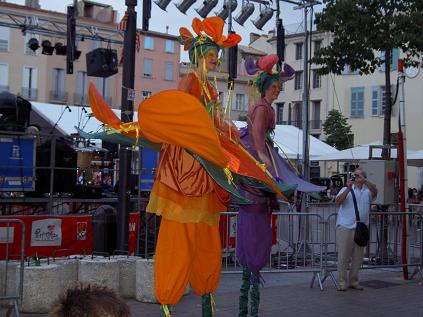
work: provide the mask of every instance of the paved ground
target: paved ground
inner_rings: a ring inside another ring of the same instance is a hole
[[[298,316],[353,317],[361,316],[366,317],[394,316],[399,317],[423,317],[423,286],[419,275],[410,281],[403,281],[401,272],[367,270],[362,272],[362,284],[367,288],[363,291],[349,290],[345,292],[337,292],[330,279],[325,282],[325,288],[322,292],[318,287],[310,288],[309,283],[312,276],[308,273],[265,274],[266,285],[261,292],[260,317]],[[222,275],[221,284],[214,297],[217,305],[216,317],[237,317],[237,311],[240,275]],[[179,317],[192,317],[201,316],[200,298],[191,293],[185,296],[173,312],[172,316]],[[145,304],[132,300],[128,300],[133,316],[148,317],[159,317],[159,306],[154,304]],[[48,315],[40,314],[22,314],[23,317],[43,317]]]

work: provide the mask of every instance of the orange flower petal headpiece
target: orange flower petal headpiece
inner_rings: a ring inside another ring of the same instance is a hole
[[[188,51],[190,60],[193,61],[195,49],[201,47],[203,54],[205,54],[207,50],[214,49],[218,49],[235,46],[237,44],[241,41],[241,37],[237,34],[231,34],[227,36],[223,35],[224,21],[218,16],[205,18],[202,22],[199,18],[194,18],[192,22],[192,27],[197,36],[195,38],[187,28],[183,27],[180,28],[180,34],[179,38],[180,43],[184,45],[184,49]]]

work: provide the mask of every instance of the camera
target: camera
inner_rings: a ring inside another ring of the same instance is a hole
[[[356,177],[354,173],[352,173],[350,179],[352,180],[350,181],[355,181],[356,179]]]

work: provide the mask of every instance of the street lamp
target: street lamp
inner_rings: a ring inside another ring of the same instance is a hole
[[[197,1],[195,0],[182,0],[180,3],[175,5],[179,11],[183,13],[184,14],[186,14],[186,11]]]
[[[195,9],[195,10],[202,18],[206,18],[207,16],[211,11],[218,3],[218,0],[207,0],[203,1],[203,6],[199,8]]]
[[[254,13],[255,7],[253,3],[246,3],[248,4],[243,4],[241,8],[241,11],[238,16],[234,18],[235,21],[242,26],[243,26],[247,19]]]
[[[260,11],[260,13],[256,20],[252,21],[252,22],[257,29],[262,30],[263,26],[272,18],[273,14],[273,9],[269,7],[265,7],[265,9]]]
[[[172,0],[157,0],[153,2],[160,8],[165,11],[166,11],[167,6],[168,6],[171,1]]]
[[[217,16],[218,16],[224,20],[228,19],[229,11],[230,9],[232,12],[236,9],[237,5],[237,1],[235,0],[225,0],[224,3],[222,10],[219,12],[215,12]]]

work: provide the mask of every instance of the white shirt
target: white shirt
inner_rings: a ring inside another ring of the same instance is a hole
[[[354,206],[353,199],[351,193],[348,194],[344,201],[341,205],[337,217],[337,225],[342,226],[349,229],[355,229],[356,225],[356,219]],[[358,210],[359,212],[360,221],[365,223],[367,225],[369,224],[369,220],[370,204],[373,199],[370,190],[364,185],[361,190],[353,185],[353,189],[356,197]],[[348,188],[344,186],[340,191],[337,196],[341,195]]]

